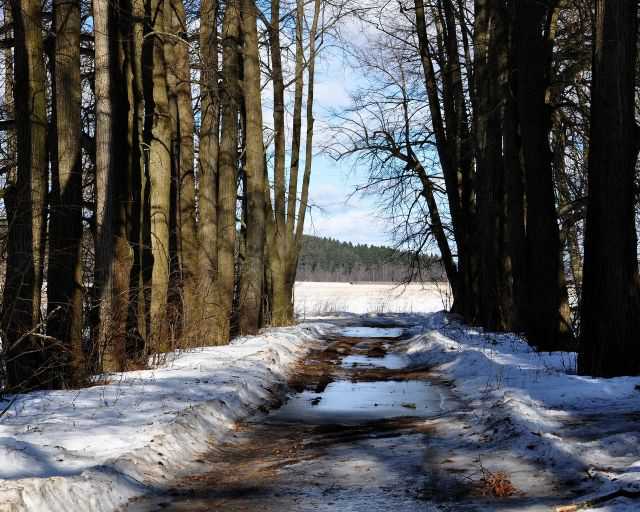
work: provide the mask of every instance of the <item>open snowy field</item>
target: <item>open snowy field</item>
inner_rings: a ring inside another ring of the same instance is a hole
[[[450,307],[450,297],[448,283],[432,283],[401,285],[397,284],[361,284],[318,282],[298,282],[295,286],[295,304],[296,314],[301,318],[324,316],[330,316],[344,312],[356,314],[417,313],[422,313],[438,311]]]

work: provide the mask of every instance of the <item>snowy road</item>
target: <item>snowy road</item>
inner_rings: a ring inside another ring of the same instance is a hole
[[[406,352],[405,330],[380,320],[367,326],[355,326],[344,320],[341,334],[328,337],[325,346],[314,351],[300,364],[290,384],[292,390],[286,403],[276,410],[240,424],[234,437],[223,445],[215,447],[201,459],[202,471],[181,476],[149,497],[131,502],[125,510],[134,512],[158,510],[193,511],[341,511],[366,512],[392,510],[407,512],[496,510],[543,511],[567,497],[568,487],[554,478],[553,473],[532,465],[512,454],[489,448],[487,440],[472,432],[472,422],[478,422],[474,410],[455,398],[449,385],[436,379],[427,367],[412,364]],[[493,466],[497,457],[509,470],[509,478],[503,479],[500,473],[491,473],[484,465]]]
[[[444,312],[359,315],[349,312],[290,328],[266,330],[258,336],[242,338],[225,347],[210,347],[178,355],[157,368],[112,376],[112,382],[76,391],[37,392],[21,396],[0,421],[0,511],[81,511],[112,512],[128,504],[128,510],[319,511],[554,511],[559,505],[578,504],[577,510],[628,512],[640,510],[640,377],[601,379],[575,375],[575,352],[540,353],[515,334],[486,332],[463,324]]]
[[[363,328],[345,328],[341,335],[329,339],[326,348],[312,352],[300,366],[291,384],[293,391],[286,403],[272,413],[242,424],[233,441],[214,449],[202,459],[206,469],[202,474],[185,476],[153,498],[133,503],[126,509],[132,511],[164,510],[277,511],[391,510],[414,511],[438,510],[430,505],[425,472],[434,418],[458,407],[447,388],[431,383],[422,369],[406,368],[409,361],[400,354],[390,351],[403,335],[403,329],[370,326]]]

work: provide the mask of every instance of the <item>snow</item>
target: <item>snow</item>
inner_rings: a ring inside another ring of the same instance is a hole
[[[170,354],[166,363],[154,369],[109,375],[109,384],[77,390],[38,392],[15,396],[16,400],[0,421],[0,511],[18,510],[43,511],[85,510],[102,511],[113,510],[133,496],[144,493],[149,486],[160,485],[167,474],[187,469],[212,443],[221,442],[233,429],[237,421],[281,398],[285,390],[284,383],[295,362],[304,355],[319,337],[335,328],[329,324],[309,323],[290,328],[268,330],[260,336],[235,339],[230,346],[201,348],[187,353]],[[0,401],[0,410],[7,406]]]
[[[298,282],[295,286],[295,307],[297,315],[303,318],[322,316],[326,317],[335,316],[345,312],[355,314],[423,313],[437,311],[448,307],[450,298],[449,289],[447,283],[431,283],[402,285],[398,284],[381,284],[373,283],[361,284],[318,282]]]
[[[396,285],[331,283],[297,283],[296,310],[301,317],[321,316],[333,319],[333,323],[304,323],[292,328],[267,330],[259,336],[234,340],[230,346],[205,348],[169,356],[167,363],[154,369],[111,375],[109,384],[73,391],[37,392],[21,395],[0,420],[0,511],[114,510],[130,498],[162,484],[167,475],[194,471],[198,456],[233,433],[236,422],[283,397],[287,374],[319,337],[330,332],[355,337],[384,336],[400,350],[387,355],[409,360],[412,367],[429,367],[435,378],[452,386],[453,401],[463,407],[445,413],[442,447],[434,438],[434,450],[442,449],[445,464],[467,467],[480,464],[492,471],[506,470],[517,488],[527,491],[531,500],[538,490],[555,502],[555,487],[576,489],[576,498],[547,504],[580,503],[621,489],[640,491],[640,377],[601,379],[576,375],[576,353],[538,353],[516,335],[491,333],[459,323],[455,318],[440,311],[447,299],[444,285]],[[638,500],[619,498],[592,508],[592,512],[626,512],[640,509]],[[364,327],[352,328],[354,315],[364,315]],[[394,328],[384,328],[391,320]],[[0,411],[8,404],[0,401]]]
[[[453,384],[456,395],[468,405],[471,417],[475,418],[474,433],[482,438],[489,451],[498,452],[503,450],[519,460],[520,464],[543,465],[552,470],[557,480],[582,482],[583,494],[572,501],[578,503],[621,489],[637,492],[640,488],[640,377],[625,377],[606,379],[575,375],[576,354],[567,352],[545,353],[536,352],[521,338],[513,334],[496,334],[465,326],[442,312],[424,316],[421,324],[413,328],[414,336],[403,347],[414,366],[429,365],[436,376]],[[589,510],[623,511],[638,510],[638,501],[620,498]]]

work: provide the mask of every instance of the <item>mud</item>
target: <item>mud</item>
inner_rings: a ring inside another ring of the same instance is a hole
[[[126,510],[233,511],[380,510],[392,507],[405,511],[432,509],[424,495],[424,472],[428,437],[434,432],[429,419],[437,417],[454,405],[446,388],[430,382],[427,369],[408,368],[406,358],[392,350],[403,337],[402,328],[363,328],[355,327],[353,335],[329,338],[324,348],[313,352],[300,364],[289,384],[292,393],[282,407],[238,426],[235,436],[224,445],[214,447],[199,460],[204,471],[177,479],[150,497],[131,502]],[[379,337],[362,337],[371,334]]]
[[[238,425],[235,435],[224,444],[214,446],[198,460],[199,469],[168,480],[169,484],[153,491],[150,496],[133,501],[125,509],[129,511],[150,511],[154,510],[244,512],[328,511],[369,512],[392,510],[400,512],[507,510],[520,511],[548,510],[561,493],[555,474],[499,448],[469,426],[478,422],[469,409],[455,399],[448,383],[436,380],[427,368],[411,367],[400,349],[405,334],[398,326],[377,324],[363,330],[361,324],[343,332],[351,335],[326,339],[323,348],[310,353],[298,366],[289,384],[291,392],[282,406]],[[513,493],[500,499],[492,495],[491,478],[498,476],[487,471],[485,467],[505,467],[513,481]]]

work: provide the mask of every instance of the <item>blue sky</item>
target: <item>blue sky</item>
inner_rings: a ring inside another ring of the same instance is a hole
[[[359,195],[351,196],[355,186],[365,180],[366,169],[354,169],[350,163],[342,162],[334,162],[330,157],[319,154],[315,156],[311,185],[310,197],[311,208],[306,227],[304,232],[315,235],[334,238],[339,240],[378,245],[389,245],[388,227],[376,205],[373,197]]]
[[[314,235],[334,238],[343,241],[381,245],[390,245],[389,227],[376,205],[375,198],[368,196],[352,195],[356,186],[366,181],[367,169],[362,167],[355,167],[350,160],[337,162],[317,150],[313,162],[310,193],[311,212],[306,223],[305,232]],[[320,142],[328,135],[322,132],[331,117],[331,111],[350,104],[350,91],[366,78],[350,67],[343,57],[329,49],[321,54],[316,77],[314,112],[317,130],[315,137],[316,142]]]

